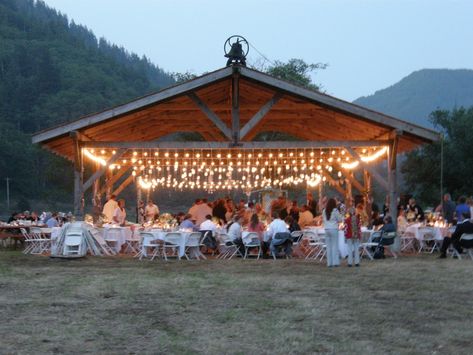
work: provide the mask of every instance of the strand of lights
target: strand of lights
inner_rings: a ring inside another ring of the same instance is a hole
[[[371,155],[359,157],[364,162],[371,162],[379,158],[384,155],[387,151],[387,147],[384,147]],[[359,165],[359,161],[354,161],[350,163],[343,163],[341,164],[342,168],[350,170],[355,168]]]
[[[352,169],[359,165],[359,161],[353,161],[342,148],[330,149],[323,148],[283,149],[243,149],[238,150],[230,149],[196,149],[190,150],[170,149],[166,150],[138,149],[130,152],[115,163],[110,165],[108,169],[132,168],[132,175],[137,178],[137,182],[145,189],[160,187],[178,189],[205,189],[209,191],[232,189],[241,189],[246,190],[254,188],[293,186],[305,184],[309,187],[314,187],[323,182],[332,182],[344,183],[342,169]],[[116,151],[102,151],[95,153],[93,149],[84,150],[85,155],[93,161],[98,161],[105,166],[107,161]],[[386,153],[387,147],[380,149],[363,149],[361,160],[368,162],[373,161]]]
[[[94,161],[102,165],[102,166],[106,166],[107,164],[107,162],[102,158],[95,156],[93,153],[86,149],[83,150],[85,156],[86,156],[93,161]]]

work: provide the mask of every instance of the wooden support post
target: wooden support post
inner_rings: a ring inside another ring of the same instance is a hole
[[[346,193],[344,197],[345,199],[345,204],[347,208],[349,208],[353,207],[353,203],[352,190],[352,180],[348,178],[345,179],[346,187]],[[350,174],[352,174],[351,172]]]
[[[398,138],[399,133],[395,131],[392,135],[393,143],[389,146],[388,159],[388,176],[389,194],[390,202],[389,209],[389,213],[393,220],[394,225],[395,225],[397,229],[397,207],[398,193],[397,170],[397,160]],[[393,251],[400,251],[400,236],[398,235],[393,246]]]
[[[113,189],[113,180],[112,180],[114,176],[112,170],[108,169],[106,173],[105,183],[100,191],[99,190],[100,195],[104,194],[105,193],[107,200],[108,200],[110,196]],[[123,174],[127,169],[120,169],[119,172],[121,177]]]
[[[140,203],[142,200],[142,189],[140,185],[136,182],[136,220],[137,223],[140,223],[139,214],[139,209]]]
[[[372,210],[372,188],[371,177],[370,172],[365,169],[363,170],[363,174],[364,184],[365,190],[363,194],[364,198],[365,208],[366,212],[369,217],[371,222]]]
[[[71,137],[74,142],[74,207],[74,215],[80,220],[83,216],[83,162],[82,158],[81,145],[77,135],[73,134],[75,132],[71,132]]]
[[[238,146],[240,141],[240,113],[239,90],[239,79],[240,75],[238,69],[239,68],[234,68],[232,79],[232,106],[231,110],[232,120],[232,146]]]

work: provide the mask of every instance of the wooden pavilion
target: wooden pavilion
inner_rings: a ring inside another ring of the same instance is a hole
[[[185,152],[194,152],[191,159],[211,151],[212,159],[226,165],[233,165],[228,159],[224,164],[225,154],[230,157],[232,152],[256,151],[270,154],[285,151],[288,155],[299,154],[305,158],[303,168],[319,170],[324,182],[329,183],[341,193],[350,197],[352,187],[364,194],[369,193],[371,176],[390,194],[391,211],[396,211],[397,194],[396,159],[398,153],[409,151],[422,144],[437,140],[439,136],[437,132],[353,104],[316,91],[309,90],[240,65],[232,65],[102,112],[97,113],[33,134],[32,141],[57,154],[74,162],[74,210],[77,215],[82,212],[84,192],[93,187],[95,196],[113,192],[119,193],[135,179],[135,175],[148,167],[136,167],[137,161],[166,151],[184,157]],[[331,174],[332,166],[320,166],[316,169],[314,159],[309,160],[309,156],[334,153],[336,148],[339,163],[341,155],[352,164],[350,168],[339,167],[338,177]],[[379,156],[388,158],[388,179],[383,178],[363,157],[364,151],[385,148]],[[203,141],[163,141],[159,139],[175,132],[195,132],[201,135]],[[264,132],[281,132],[296,138],[292,141],[259,141],[254,139]],[[84,180],[84,154],[93,161],[96,171]],[[358,167],[364,170],[363,184],[356,179],[352,169]],[[128,177],[115,189],[114,185],[128,173]],[[287,168],[290,161],[283,160]],[[139,158],[135,157],[138,149],[140,153]]]

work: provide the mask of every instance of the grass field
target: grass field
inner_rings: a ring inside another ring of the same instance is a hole
[[[363,263],[359,269],[344,267],[329,269],[320,264],[298,260],[226,261],[181,262],[141,261],[124,258],[90,258],[78,260],[55,260],[45,257],[25,256],[15,251],[1,251],[0,256],[0,354],[57,353],[139,354],[144,353],[273,354],[342,353],[359,354],[402,353],[446,354],[473,353],[473,262],[469,260],[438,260],[431,256],[407,257]]]

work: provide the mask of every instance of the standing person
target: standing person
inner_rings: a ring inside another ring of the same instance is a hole
[[[417,221],[415,220],[423,221],[424,219],[424,213],[422,209],[416,202],[415,198],[410,198],[408,204],[406,211],[406,216],[409,222],[410,221]]]
[[[212,209],[201,199],[196,199],[195,204],[189,209],[188,213],[191,214],[193,219],[198,226],[205,221],[207,215],[212,214]]]
[[[458,222],[462,222],[464,218],[463,215],[465,213],[470,213],[470,206],[466,204],[466,198],[465,196],[461,196],[458,200],[459,203],[458,204],[455,209],[455,215]]]
[[[446,223],[452,223],[454,218],[456,208],[456,204],[451,200],[451,196],[450,193],[446,193],[443,197],[443,202],[441,206],[441,210],[443,218],[448,222]]]
[[[154,202],[150,199],[147,204],[145,210],[145,214],[146,220],[147,222],[154,221],[155,219],[159,214],[159,209],[157,205],[153,203]]]
[[[336,203],[335,199],[331,198],[327,201],[327,205],[323,211],[323,221],[325,230],[327,254],[327,266],[330,267],[335,266],[339,266],[340,264],[338,245],[338,224],[344,219],[336,207]]]
[[[317,205],[318,205],[317,201],[313,198],[313,196],[311,192],[310,191],[307,195],[307,206],[308,206],[310,211],[314,217],[317,216],[318,212]]]
[[[120,199],[118,202],[118,205],[114,212],[113,217],[113,222],[118,224],[121,226],[125,226],[126,222],[126,218],[125,201],[124,199]]]
[[[112,194],[109,199],[105,204],[103,208],[103,214],[105,215],[107,222],[112,222],[114,213],[118,206],[118,204],[116,200],[116,195]]]
[[[227,210],[225,206],[225,200],[221,199],[219,199],[216,203],[212,211],[212,214],[213,216],[218,218],[220,222],[220,223],[224,224],[227,222],[226,215]]]
[[[360,256],[359,251],[361,236],[361,217],[356,213],[354,208],[350,208],[348,217],[344,220],[345,228],[345,237],[348,249],[348,262],[347,266],[352,268],[353,260],[353,254],[354,256],[355,266],[359,267],[360,263]]]

